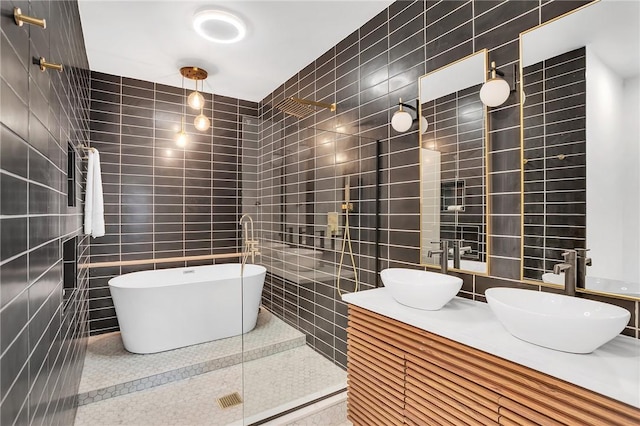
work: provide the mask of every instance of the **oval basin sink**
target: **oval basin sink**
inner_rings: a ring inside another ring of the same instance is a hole
[[[487,266],[486,262],[475,261],[469,260],[461,259],[460,264],[460,269],[462,270],[475,272],[482,273],[487,273]],[[449,259],[448,264],[448,268],[454,268],[454,261]]]
[[[300,269],[315,269],[319,268],[321,261],[323,252],[318,250],[299,248],[284,248],[276,252],[276,256],[286,263],[297,264]]]
[[[530,290],[511,288],[490,288],[485,293],[489,306],[500,322],[513,336],[533,344],[561,351],[575,353],[590,353],[618,335],[629,321],[630,313],[626,309],[605,303],[561,295]]]
[[[429,310],[439,310],[458,293],[462,285],[462,279],[452,276],[434,272],[400,268],[391,268],[381,271],[380,275],[385,287],[388,289],[394,299],[401,304],[418,309]]]
[[[588,276],[586,278],[586,288],[589,290],[600,291],[608,293],[617,294],[634,297],[640,297],[640,283],[636,282],[624,281],[598,277]],[[564,272],[557,275],[552,273],[543,273],[542,278],[543,282],[560,285],[564,285]]]

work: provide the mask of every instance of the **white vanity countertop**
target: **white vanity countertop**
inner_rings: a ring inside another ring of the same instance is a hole
[[[343,295],[342,299],[346,302],[497,356],[555,377],[631,405],[640,408],[640,340],[620,335],[590,354],[574,354],[557,351],[537,346],[518,339],[507,332],[494,316],[487,304],[456,297],[439,311],[426,311],[407,307],[396,302],[385,288],[381,288]]]

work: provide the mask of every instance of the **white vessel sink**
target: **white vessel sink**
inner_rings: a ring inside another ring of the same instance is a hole
[[[474,272],[483,273],[487,273],[487,266],[486,262],[484,262],[469,260],[461,259],[460,264],[460,270],[470,271]],[[449,259],[448,264],[448,268],[454,268],[454,261]]]
[[[543,282],[546,283],[554,284],[563,286],[564,284],[564,276],[565,274],[563,272],[559,274],[554,274],[553,272],[547,272],[549,273],[544,273],[541,277]]]
[[[587,289],[597,291],[634,297],[640,297],[640,283],[591,276],[587,276],[585,285]],[[564,272],[557,275],[552,273],[543,273],[542,278],[543,282],[561,285],[564,285]]]
[[[490,288],[484,293],[491,309],[503,326],[514,336],[522,340],[541,346],[561,351],[575,353],[590,353],[618,335],[629,321],[630,314],[626,309],[605,303],[550,293],[512,288]]]
[[[380,275],[385,287],[388,289],[394,299],[401,304],[418,309],[429,310],[439,310],[458,293],[462,285],[462,279],[452,276],[434,272],[400,268],[391,268],[381,271]]]
[[[276,256],[286,263],[297,265],[302,269],[319,269],[323,252],[318,250],[299,248],[284,248],[281,250],[276,251]]]
[[[590,290],[599,291],[633,297],[640,297],[640,283],[596,277],[592,277],[586,276],[586,288]]]

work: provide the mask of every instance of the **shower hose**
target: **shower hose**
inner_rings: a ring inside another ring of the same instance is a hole
[[[345,228],[339,264],[337,278],[337,283],[336,283],[338,294],[342,297],[342,291],[340,285],[342,268],[345,252],[346,247],[348,243],[349,254],[355,278],[355,285],[354,292],[358,292],[359,286],[358,273],[356,267],[352,248],[352,244],[350,235],[349,218],[349,209],[348,206],[345,210]],[[348,201],[345,203],[348,204]]]

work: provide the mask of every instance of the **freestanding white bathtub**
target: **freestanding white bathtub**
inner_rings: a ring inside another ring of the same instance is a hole
[[[245,264],[242,286],[240,275],[240,264],[222,264],[216,265],[135,272],[109,279],[109,285],[117,316],[125,349],[130,352],[142,354],[154,353],[238,335],[251,331],[256,324],[266,270],[262,265]]]

